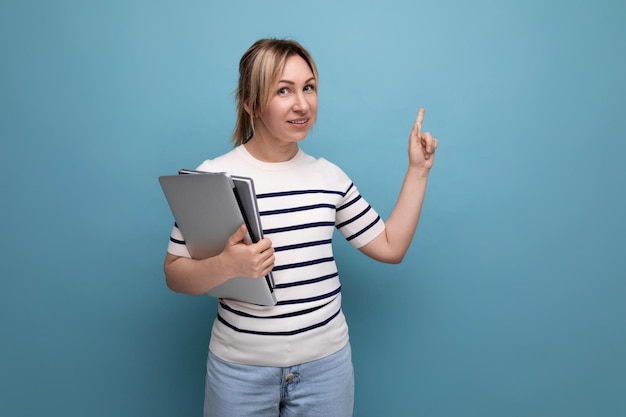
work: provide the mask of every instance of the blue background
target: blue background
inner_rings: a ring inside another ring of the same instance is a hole
[[[162,265],[172,220],[156,178],[227,151],[234,118],[233,94],[240,55],[259,37],[288,37],[300,41],[315,56],[321,75],[319,120],[302,148],[341,165],[384,218],[392,210],[406,166],[406,139],[419,106],[427,108],[424,128],[441,140],[417,236],[402,265],[379,265],[337,239],[336,254],[342,276],[357,378],[355,416],[626,416],[626,322],[625,199],[626,5],[623,1],[494,0],[261,2],[155,1],[3,1],[0,6],[0,118],[2,190],[2,284],[0,288],[0,416],[196,416],[201,414],[206,350],[216,301],[171,293],[165,286]]]

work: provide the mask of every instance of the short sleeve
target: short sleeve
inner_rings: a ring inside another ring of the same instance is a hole
[[[336,227],[343,236],[356,248],[360,248],[371,242],[375,238],[383,232],[385,228],[384,222],[378,214],[359,193],[355,185],[351,183],[340,206],[337,207],[336,218]]]
[[[187,248],[182,234],[176,224],[175,224],[172,230],[167,250],[167,252],[173,255],[185,257],[191,257],[191,256]]]

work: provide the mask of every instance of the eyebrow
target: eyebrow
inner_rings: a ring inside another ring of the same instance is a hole
[[[284,83],[292,85],[295,85],[296,83],[292,81],[286,80],[279,80],[278,83]],[[315,81],[315,77],[312,77],[305,81],[305,84],[308,83],[312,82],[310,81]]]

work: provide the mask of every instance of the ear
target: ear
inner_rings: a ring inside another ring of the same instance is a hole
[[[248,104],[248,101],[245,101],[243,104],[244,109],[246,112],[247,113],[251,116],[253,116],[253,114],[251,112],[250,108]]]

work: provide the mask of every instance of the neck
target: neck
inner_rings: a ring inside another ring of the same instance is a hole
[[[281,144],[269,143],[268,141],[264,141],[262,137],[255,135],[248,141],[244,145],[247,151],[256,159],[265,162],[285,162],[291,160],[298,152],[299,148],[297,143],[289,143]]]

